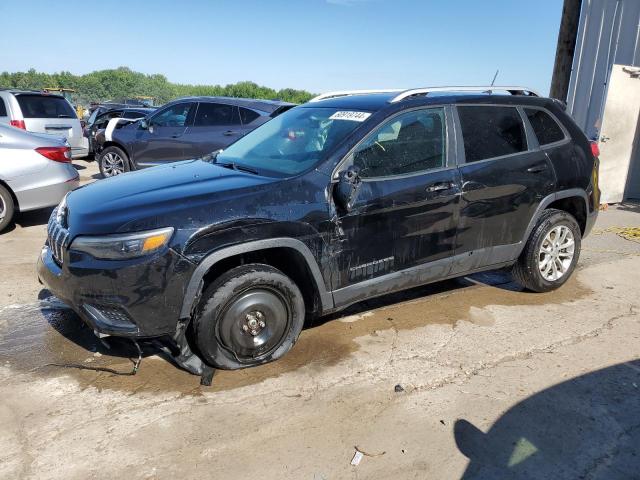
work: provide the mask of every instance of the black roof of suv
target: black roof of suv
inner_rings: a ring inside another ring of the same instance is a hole
[[[579,257],[581,238],[588,234],[596,218],[599,202],[597,152],[557,101],[535,97],[519,90],[513,95],[386,92],[317,99],[283,113],[220,152],[92,184],[70,194],[50,218],[49,239],[37,266],[40,279],[99,333],[135,338],[170,336],[179,348],[174,361],[191,372],[206,373],[211,368],[242,368],[279,359],[294,345],[306,317],[326,314],[368,298],[438,280],[501,267],[511,267],[515,278],[533,292],[558,288],[569,278]]]

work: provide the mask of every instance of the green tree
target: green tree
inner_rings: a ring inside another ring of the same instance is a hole
[[[30,69],[26,72],[0,72],[0,88],[39,89],[58,87],[76,89],[75,101],[86,106],[89,102],[98,102],[143,96],[153,97],[158,105],[183,96],[220,96],[275,99],[297,103],[304,103],[313,96],[310,92],[288,88],[276,90],[248,81],[244,81],[223,86],[217,84],[209,85],[196,85],[171,83],[164,75],[158,74],[149,75],[133,71],[126,66],[113,69],[101,70],[78,76],[66,71],[49,74]]]

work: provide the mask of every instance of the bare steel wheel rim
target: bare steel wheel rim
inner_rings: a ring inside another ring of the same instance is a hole
[[[544,238],[541,244],[538,259],[538,268],[543,278],[548,281],[555,281],[563,277],[567,272],[572,264],[575,252],[575,239],[571,229],[564,225],[558,225],[551,229]]]
[[[121,174],[125,172],[124,165],[124,160],[121,156],[114,152],[109,152],[103,156],[103,169],[105,177],[109,177]]]
[[[222,312],[218,324],[217,333],[223,346],[229,350],[239,359],[253,359],[267,355],[279,347],[291,324],[291,313],[284,298],[278,291],[265,287],[250,289],[236,296],[231,301]]]

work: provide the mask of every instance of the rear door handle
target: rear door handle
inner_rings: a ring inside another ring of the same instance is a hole
[[[532,173],[541,173],[548,170],[548,168],[547,164],[540,164],[531,167],[527,169],[527,172]]]
[[[426,187],[426,192],[429,193],[448,190],[452,189],[454,187],[454,183],[452,182],[438,182],[433,184]]]
[[[223,132],[223,135],[228,136],[232,136],[236,134],[237,132],[230,130]]]
[[[174,134],[170,136],[172,137],[170,138],[177,138],[181,137],[181,134]]]

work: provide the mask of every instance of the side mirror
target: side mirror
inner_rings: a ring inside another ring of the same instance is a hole
[[[360,171],[359,167],[352,165],[345,170],[339,173],[339,179],[334,189],[334,199],[337,205],[343,210],[347,212],[350,212],[357,198],[361,182],[359,173]]]
[[[145,129],[145,130],[149,128],[149,124],[147,122],[144,118],[140,120],[140,128]]]

